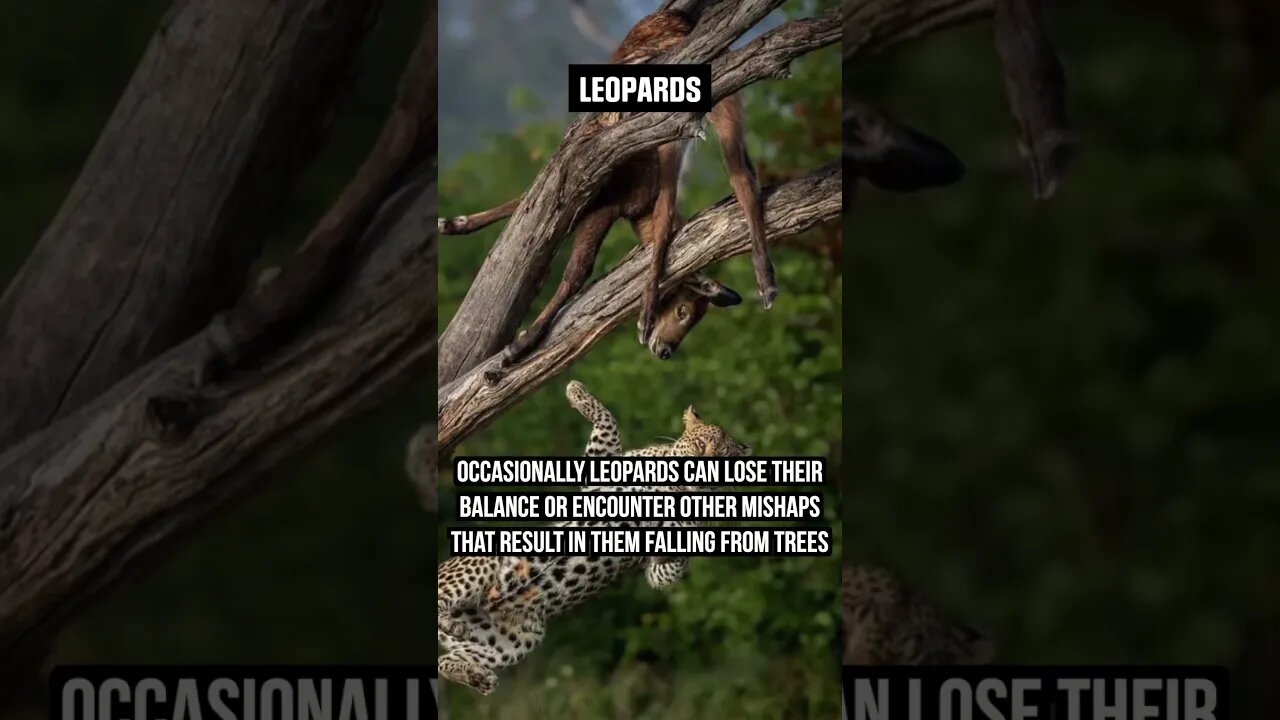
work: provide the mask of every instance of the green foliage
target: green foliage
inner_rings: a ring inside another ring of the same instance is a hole
[[[451,686],[447,699],[456,718],[785,718],[831,718],[839,714],[839,690],[836,664],[838,561],[835,557],[774,559],[695,558],[690,576],[668,593],[655,592],[634,576],[550,626],[545,644],[521,665],[504,673],[499,691],[485,699]],[[599,342],[579,363],[458,447],[458,455],[580,455],[590,428],[563,398],[567,380],[580,380],[619,416],[625,446],[632,447],[679,434],[682,408],[694,403],[705,420],[722,425],[762,455],[837,455],[841,434],[841,279],[830,258],[789,246],[773,250],[782,296],[768,313],[757,304],[749,257],[738,257],[712,271],[746,298],[741,307],[712,310],[670,361],[658,361],[636,342],[634,324],[628,322]],[[759,84],[747,90],[751,151],[761,174],[776,181],[801,175],[836,159],[839,145],[838,50],[833,48],[797,61],[791,80]],[[494,136],[441,173],[441,214],[448,216],[491,207],[522,192],[560,142],[563,124],[534,120],[507,136]],[[441,239],[440,321],[447,324],[499,231],[500,225],[473,236]],[[731,193],[716,142],[703,143],[681,202],[686,218]],[[606,242],[596,269],[597,277],[618,261],[637,241],[626,223],[618,223]],[[838,482],[832,481],[824,523],[839,528]],[[558,262],[533,310],[545,303],[563,267]],[[441,518],[453,518],[451,491],[445,490]],[[817,232],[797,242],[816,242],[827,236]]]

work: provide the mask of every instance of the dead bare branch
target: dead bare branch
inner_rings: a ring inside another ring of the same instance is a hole
[[[457,444],[568,367],[637,309],[647,261],[641,249],[633,250],[617,267],[585,290],[563,310],[544,343],[521,363],[504,371],[501,382],[491,386],[484,376],[497,367],[498,357],[488,359],[438,391],[440,457],[446,457]],[[671,287],[705,266],[749,251],[750,245],[741,211],[733,200],[725,200],[692,218],[672,242],[663,289]],[[803,178],[764,189],[765,217],[769,240],[774,243],[839,217],[841,210],[841,172],[838,164],[831,164]]]

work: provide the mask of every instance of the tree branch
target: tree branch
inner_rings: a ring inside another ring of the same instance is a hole
[[[586,0],[570,0],[570,14],[571,20],[581,36],[607,53],[612,53],[618,39],[613,38],[599,23],[586,7]]]
[[[534,180],[509,223],[495,243],[452,321],[441,337],[438,380],[441,387],[490,356],[512,338],[549,269],[552,258],[574,218],[620,163],[631,154],[701,132],[701,121],[690,113],[640,113],[598,133],[582,132],[585,119],[575,124],[554,156]],[[765,78],[785,76],[791,60],[839,40],[840,20],[837,10],[815,18],[791,22],[764,35],[744,47],[725,54],[712,62],[714,99],[725,98],[749,84]],[[673,62],[708,62],[774,8],[781,0],[746,0],[733,13],[716,16],[718,30],[693,37],[666,60]]]
[[[489,386],[484,374],[497,366],[498,358],[491,358],[438,391],[439,418],[438,437],[440,457],[447,456],[460,441],[489,424],[494,418],[564,370],[637,309],[648,258],[642,249],[635,249],[611,272],[583,291],[564,308],[543,344],[521,363],[507,370],[500,384]],[[733,200],[724,200],[692,218],[672,241],[663,288],[669,288],[705,266],[751,250],[741,210]],[[841,216],[841,169],[833,163],[803,178],[763,189],[766,227],[770,241],[774,243]]]
[[[213,312],[233,302],[292,181],[319,144],[358,50],[382,3],[362,0],[246,0],[230,3],[213,0],[181,0],[164,19],[68,197],[0,301],[0,449],[93,398],[139,366],[205,326]]]
[[[255,475],[311,443],[325,432],[383,400],[433,361],[436,336],[435,166],[429,180],[379,243],[356,282],[314,326],[294,339],[267,365],[242,375],[215,396],[193,391],[192,382],[211,341],[204,331],[126,378],[102,397],[0,455],[0,657],[65,616],[77,604],[112,582],[136,557],[194,523],[227,498],[250,489]]]

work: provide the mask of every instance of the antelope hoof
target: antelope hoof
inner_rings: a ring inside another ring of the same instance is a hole
[[[779,294],[779,292],[776,286],[770,286],[763,289],[760,293],[762,305],[765,310],[771,309]]]
[[[656,325],[656,303],[651,295],[647,294],[642,303],[642,307],[639,320],[637,324],[639,341],[642,346],[648,347],[650,339]]]
[[[466,231],[467,220],[465,216],[457,216],[452,218],[442,218],[438,219],[438,234],[460,234]]]
[[[505,347],[500,356],[499,361],[499,367],[503,369],[507,368],[515,364],[523,353],[518,341]]]

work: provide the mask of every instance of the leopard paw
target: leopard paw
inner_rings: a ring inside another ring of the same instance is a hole
[[[440,632],[451,637],[460,639],[465,637],[467,633],[467,623],[447,612],[442,611],[438,613],[438,620],[437,625]]]
[[[440,677],[471,688],[482,695],[489,695],[496,689],[498,682],[497,674],[490,669],[473,663],[446,659],[442,658],[438,664],[438,671]]]

